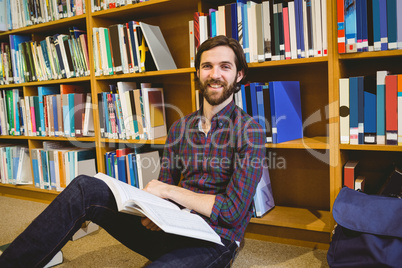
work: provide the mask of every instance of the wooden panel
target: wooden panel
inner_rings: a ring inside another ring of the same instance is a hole
[[[301,229],[313,231],[324,232],[330,233],[333,227],[331,223],[332,214],[328,211],[307,209],[305,208],[294,208],[290,207],[276,206],[274,208],[261,218],[252,218],[251,221],[252,223],[282,227]]]
[[[33,201],[45,203],[49,203],[55,199],[59,192],[48,190],[44,190],[36,188],[32,186],[16,186],[10,185],[0,184],[0,195],[3,196],[16,198]]]
[[[329,200],[329,168],[327,164],[329,160],[329,150],[315,150],[307,151],[303,150],[281,149],[267,149],[267,157],[273,192],[276,205],[280,206],[312,208],[322,210],[329,210],[330,205]]]
[[[250,223],[246,230],[245,237],[248,238],[255,239],[272,242],[288,244],[313,248],[325,249],[326,251],[329,247],[330,237],[330,233],[317,232],[297,229],[280,227],[263,225],[260,224]]]

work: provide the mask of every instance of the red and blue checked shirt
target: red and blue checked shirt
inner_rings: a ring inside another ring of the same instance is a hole
[[[202,110],[197,111],[174,123],[169,132],[162,160],[159,180],[171,184],[178,185],[195,192],[216,195],[212,213],[209,218],[201,215],[220,237],[232,241],[241,241],[247,226],[253,213],[253,198],[256,187],[262,175],[262,162],[265,155],[264,133],[260,125],[240,108],[232,101],[212,118],[210,130],[207,135],[199,128]]]

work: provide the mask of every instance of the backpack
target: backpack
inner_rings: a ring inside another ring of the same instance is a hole
[[[333,217],[337,223],[333,235],[327,255],[327,259],[329,266],[334,268],[339,267],[402,267],[402,199],[374,195],[370,195],[345,187],[342,188],[333,205]]]

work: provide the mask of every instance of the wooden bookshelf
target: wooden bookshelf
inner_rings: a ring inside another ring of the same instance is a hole
[[[342,185],[342,166],[349,158],[362,157],[367,163],[379,156],[387,160],[398,155],[400,159],[402,149],[398,146],[362,145],[344,145],[339,143],[339,97],[338,82],[339,78],[355,75],[363,75],[388,66],[391,71],[402,73],[402,50],[346,54],[338,55],[337,50],[337,40],[336,1],[327,1],[328,56],[303,59],[296,59],[249,64],[249,73],[247,79],[252,82],[265,82],[283,80],[300,80],[303,122],[304,122],[304,138],[278,144],[266,144],[267,156],[286,160],[286,167],[273,167],[270,172],[276,206],[273,210],[261,218],[253,218],[247,230],[246,237],[313,247],[327,248],[329,243],[334,223],[331,213],[332,205]],[[90,3],[87,3],[86,14],[71,18],[31,26],[7,32],[0,33],[0,40],[8,40],[9,34],[32,34],[35,39],[50,34],[65,32],[71,26],[77,26],[87,31],[91,72],[90,76],[86,77],[6,85],[0,86],[0,90],[16,88],[21,89],[25,94],[32,95],[35,87],[42,85],[55,85],[63,83],[84,84],[90,88],[94,107],[97,107],[97,94],[108,90],[108,83],[119,81],[131,81],[160,83],[164,86],[165,102],[179,107],[183,115],[195,111],[195,69],[190,67],[188,28],[188,21],[192,19],[194,11],[207,12],[209,8],[232,2],[228,1],[186,0],[152,0],[150,1],[92,13]],[[95,77],[93,70],[92,28],[97,27],[107,27],[112,24],[123,23],[131,20],[141,21],[160,26],[178,69],[172,70]],[[98,113],[94,110],[95,137],[80,138],[76,141],[93,143],[96,149],[98,171],[105,172],[104,153],[118,146],[146,144],[160,148],[166,143],[166,137],[154,140],[120,140],[100,138]],[[0,195],[11,196],[49,203],[59,192],[38,189],[32,186],[0,185]],[[39,147],[43,141],[53,140],[69,142],[72,138],[0,136],[0,143],[27,143],[30,149]],[[181,115],[168,110],[167,123],[169,128]]]

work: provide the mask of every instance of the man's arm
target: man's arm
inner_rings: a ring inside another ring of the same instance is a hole
[[[188,209],[193,210],[205,216],[210,217],[215,201],[215,195],[207,194],[196,193],[178,186],[172,185],[157,180],[153,180],[148,183],[144,190],[150,193],[158,196],[165,199],[171,200],[179,204]]]

